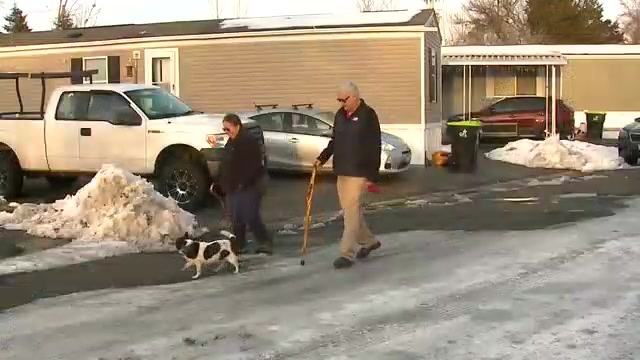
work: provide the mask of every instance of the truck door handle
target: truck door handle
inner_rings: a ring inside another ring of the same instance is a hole
[[[297,138],[290,138],[289,142],[290,141],[292,143],[298,143],[299,141],[299,139]]]
[[[80,135],[83,136],[91,136],[91,128],[81,128],[80,131]]]

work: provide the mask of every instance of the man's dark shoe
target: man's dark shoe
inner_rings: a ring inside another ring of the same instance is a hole
[[[363,259],[369,256],[371,252],[380,248],[381,246],[381,241],[380,243],[379,241],[374,244],[367,247],[361,247],[358,251],[356,255],[357,260],[358,259]]]
[[[339,257],[339,258],[335,260],[333,264],[334,266],[334,268],[339,269],[348,268],[352,266],[353,265],[353,261],[347,258],[343,257]]]
[[[255,249],[255,254],[262,254],[271,255],[273,254],[273,250],[271,246],[267,246],[261,245]]]
[[[255,254],[261,254],[272,255],[273,253],[273,245],[271,241],[267,241],[263,243],[259,243],[255,250]]]

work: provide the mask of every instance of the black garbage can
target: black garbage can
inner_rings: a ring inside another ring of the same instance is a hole
[[[448,136],[451,142],[451,153],[448,162],[448,167],[450,171],[457,172],[474,172],[477,167],[477,159],[481,126],[481,122],[477,120],[466,121],[448,122],[447,129]]]
[[[586,111],[585,114],[586,114],[587,130],[586,136],[588,140],[602,140],[603,136],[603,131],[606,113],[602,112],[596,112]]]

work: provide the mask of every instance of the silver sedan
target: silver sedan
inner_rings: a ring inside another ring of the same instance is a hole
[[[260,124],[264,132],[266,150],[269,160],[267,165],[269,170],[279,170],[308,172],[312,167],[313,163],[322,150],[326,147],[331,137],[334,118],[333,112],[324,112],[306,108],[302,109],[294,107],[290,109],[279,108],[275,107],[239,114],[243,117],[252,119]],[[380,170],[381,174],[389,174],[402,172],[406,170],[411,162],[411,151],[409,147],[401,138],[388,133],[382,132],[382,141],[381,164]],[[329,171],[332,167],[332,160],[331,160],[321,169]]]

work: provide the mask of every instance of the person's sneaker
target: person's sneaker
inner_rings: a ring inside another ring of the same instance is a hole
[[[356,255],[357,260],[358,259],[363,259],[369,256],[371,252],[380,248],[381,246],[381,241],[380,243],[379,241],[374,244],[367,247],[361,247],[358,251]]]
[[[339,258],[335,260],[333,264],[334,268],[339,269],[348,268],[352,266],[353,265],[353,261],[347,258],[343,257],[339,257]]]

